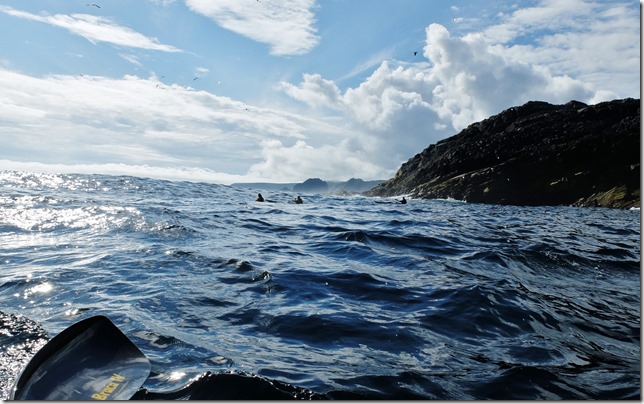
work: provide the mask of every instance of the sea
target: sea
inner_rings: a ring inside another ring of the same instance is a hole
[[[641,214],[639,209],[501,206],[457,201],[389,198],[301,193],[304,204],[294,204],[296,193],[195,182],[170,181],[123,176],[62,174],[1,171],[0,182],[0,399],[6,400],[16,378],[28,361],[49,339],[76,322],[95,315],[105,315],[150,359],[152,371],[134,399],[171,399],[270,398],[279,391],[294,399],[441,400],[641,400]],[[268,202],[255,202],[256,193],[262,193]]]

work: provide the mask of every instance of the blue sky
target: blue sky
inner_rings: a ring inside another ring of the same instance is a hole
[[[117,174],[221,183],[265,181],[299,182],[312,177],[334,180],[391,178],[400,165],[432,143],[453,135],[470,124],[532,99],[561,104],[574,99],[588,104],[640,95],[640,5],[631,1],[552,0],[530,1],[338,0],[107,0],[96,2],[65,0],[7,0],[0,2],[0,122],[0,169]]]

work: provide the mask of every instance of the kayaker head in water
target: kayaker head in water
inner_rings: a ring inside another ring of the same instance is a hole
[[[300,196],[297,196],[295,200],[295,203],[298,204],[302,204],[303,202],[303,201]]]
[[[264,202],[264,199],[262,195],[260,194],[262,193],[258,193],[256,200],[258,202]]]

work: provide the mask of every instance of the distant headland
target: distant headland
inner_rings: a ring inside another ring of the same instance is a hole
[[[625,208],[640,207],[640,100],[631,98],[590,105],[575,101],[562,105],[554,105],[544,102],[531,101],[521,106],[507,109],[499,114],[469,126],[456,135],[431,145],[402,165],[395,176],[364,193],[369,196],[383,196],[406,195],[421,199],[451,198],[468,202],[530,206],[559,205]]]
[[[347,181],[325,181],[319,178],[310,178],[301,183],[270,183],[266,182],[248,183],[235,183],[230,185],[242,188],[259,189],[267,191],[290,191],[298,193],[325,193],[343,195],[361,194],[372,189],[386,180],[377,180],[365,181],[361,179],[352,178]]]

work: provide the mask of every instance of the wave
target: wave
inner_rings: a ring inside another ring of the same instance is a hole
[[[85,317],[102,313],[112,319],[152,361],[154,370],[140,398],[202,398],[235,397],[240,394],[316,399],[636,399],[640,388],[640,215],[634,211],[561,207],[519,207],[416,200],[406,205],[372,198],[314,195],[300,205],[281,203],[257,206],[254,191],[211,184],[96,175],[44,175],[4,172],[0,174],[0,258],[4,264],[0,280],[0,302],[9,314],[0,330],[0,392],[6,397],[15,373],[47,338],[46,330],[58,331]],[[286,202],[288,194],[270,195]]]

